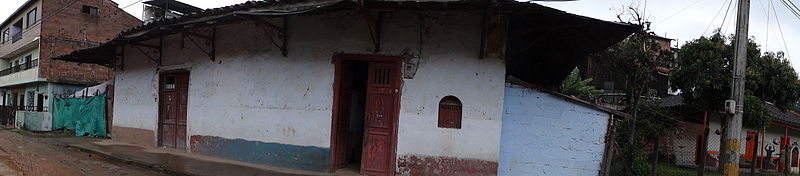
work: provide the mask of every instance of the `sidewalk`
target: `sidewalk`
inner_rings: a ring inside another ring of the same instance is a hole
[[[243,175],[254,176],[258,175],[271,176],[290,176],[313,175],[333,175],[328,173],[313,172],[296,170],[269,166],[230,160],[189,153],[172,149],[158,148],[146,148],[138,146],[120,143],[116,143],[110,140],[104,140],[102,141],[70,141],[68,146],[74,148],[87,152],[100,155],[107,158],[160,171],[172,175]]]

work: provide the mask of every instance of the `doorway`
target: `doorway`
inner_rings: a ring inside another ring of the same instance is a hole
[[[44,96],[43,94],[39,94],[37,95],[36,106],[36,111],[38,112],[42,112],[47,111],[44,108]]]
[[[337,168],[345,168],[345,171],[353,172],[357,173],[360,169],[361,163],[361,155],[363,151],[364,118],[366,101],[366,94],[368,67],[368,61],[344,61],[342,65],[339,93],[338,116],[338,125],[335,132],[338,136],[340,149],[338,155],[343,157],[338,157],[340,166]]]
[[[356,173],[366,175],[389,175],[393,174],[396,140],[397,117],[399,110],[400,59],[396,57],[367,55],[340,55],[336,61],[336,74],[334,84],[334,103],[331,147],[331,172]]]
[[[165,73],[160,76],[159,87],[159,121],[158,126],[159,134],[158,143],[160,147],[180,149],[186,149],[186,140],[187,104],[188,100],[189,72],[179,72],[177,73]]]

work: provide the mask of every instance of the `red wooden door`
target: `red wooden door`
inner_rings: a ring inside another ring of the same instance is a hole
[[[345,166],[347,158],[346,155],[348,148],[347,148],[349,124],[350,120],[350,113],[351,111],[350,106],[352,93],[353,79],[353,66],[350,64],[341,64],[342,73],[339,75],[340,81],[338,104],[339,107],[346,107],[344,108],[339,108],[336,115],[336,119],[337,123],[334,135],[336,135],[337,140],[333,140],[334,144],[336,146],[334,155],[338,157],[333,157],[334,161],[334,170]]]
[[[746,160],[751,161],[754,153],[754,148],[757,132],[749,131],[747,131],[745,154],[744,155],[746,159]]]
[[[184,149],[186,148],[186,133],[187,111],[189,77],[189,73],[177,73],[173,74],[164,74],[160,76],[159,107],[159,146],[171,148]]]
[[[370,62],[369,66],[367,88],[367,100],[365,110],[365,125],[363,145],[361,174],[368,175],[389,175],[393,174],[392,164],[394,160],[393,156],[394,148],[394,133],[396,128],[398,104],[399,100],[399,70],[394,62]]]

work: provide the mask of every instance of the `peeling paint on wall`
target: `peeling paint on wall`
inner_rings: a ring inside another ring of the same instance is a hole
[[[398,174],[403,175],[447,175],[470,176],[474,175],[476,176],[497,175],[498,162],[469,159],[463,159],[447,157],[415,156],[403,156],[398,159]]]
[[[186,68],[191,69],[187,115],[187,135],[222,139],[190,139],[197,144],[212,146],[192,148],[211,154],[230,149],[230,145],[216,145],[224,142],[203,143],[198,141],[228,141],[234,139],[261,144],[296,146],[309,146],[327,150],[330,146],[334,68],[331,58],[336,53],[371,53],[372,44],[364,19],[350,18],[354,12],[335,12],[322,15],[289,16],[288,56],[284,57],[266,41],[252,36],[263,36],[264,32],[249,23],[218,25],[217,61],[210,61],[204,53],[195,47],[180,48],[180,36],[174,35],[165,37],[163,66],[159,66],[134,48],[125,48],[124,70],[120,68],[116,80],[114,126],[157,131],[158,111],[157,101],[158,73],[169,69]],[[497,163],[505,71],[504,61],[499,59],[479,59],[481,14],[448,13],[424,14],[440,18],[424,20],[427,33],[424,43],[420,41],[420,14],[406,12],[386,12],[380,55],[402,55],[405,51],[421,55],[418,71],[413,80],[404,80],[402,91],[398,130],[397,156],[431,156],[475,159]],[[441,98],[449,95],[457,96],[465,104],[461,130],[437,128],[438,103]],[[196,29],[197,33],[209,33],[209,29]],[[149,40],[142,43],[153,44],[159,40]]]

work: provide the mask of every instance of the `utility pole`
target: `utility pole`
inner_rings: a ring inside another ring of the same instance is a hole
[[[748,38],[749,14],[750,0],[739,0],[735,39],[734,69],[733,76],[733,82],[730,100],[726,101],[726,105],[736,105],[725,108],[734,111],[732,117],[727,118],[727,126],[725,129],[725,145],[727,145],[727,150],[722,154],[726,156],[723,167],[725,176],[739,176],[739,163],[740,139],[744,105],[745,76]]]

